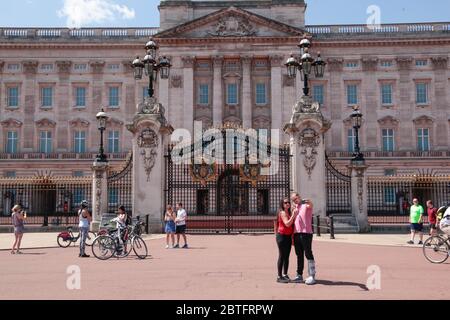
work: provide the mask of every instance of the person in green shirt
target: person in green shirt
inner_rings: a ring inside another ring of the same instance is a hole
[[[419,233],[419,245],[423,244],[423,223],[422,216],[424,212],[424,208],[420,205],[418,200],[419,199],[415,198],[413,200],[413,204],[410,208],[410,212],[411,234],[411,240],[406,243],[410,244],[414,244],[414,241],[416,233]]]

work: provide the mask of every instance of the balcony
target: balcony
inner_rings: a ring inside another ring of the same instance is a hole
[[[62,160],[83,160],[94,161],[98,153],[11,153],[0,153],[0,160]],[[123,160],[127,158],[128,152],[122,152],[118,153],[107,154],[108,160]]]
[[[363,152],[365,158],[370,159],[391,158],[389,159],[396,158],[401,158],[420,159],[427,158],[425,159],[434,158],[439,158],[448,159],[450,156],[450,151],[429,151],[425,152],[415,151],[396,151],[392,152],[376,151],[372,151],[368,152]],[[328,151],[327,154],[329,158],[338,158],[349,159],[353,158],[353,153],[349,152],[332,152]]]

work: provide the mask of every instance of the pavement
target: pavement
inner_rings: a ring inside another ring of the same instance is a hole
[[[408,237],[404,235],[397,236],[398,245],[381,245],[380,241],[393,242],[395,238],[378,238],[375,245],[350,242],[353,237],[361,242],[368,241],[369,235],[363,237],[341,235],[335,241],[315,238],[313,249],[317,264],[318,285],[310,286],[303,284],[280,284],[276,282],[276,261],[279,253],[273,235],[197,235],[188,237],[190,249],[165,249],[165,239],[148,239],[147,244],[151,257],[141,261],[132,255],[124,259],[98,260],[92,257],[86,259],[78,258],[78,247],[66,248],[28,249],[21,255],[12,255],[7,251],[0,251],[0,300],[19,299],[48,299],[69,300],[88,299],[139,300],[143,299],[162,300],[312,300],[320,299],[367,300],[437,299],[442,300],[450,299],[450,283],[447,279],[450,268],[450,260],[440,265],[431,264],[424,257],[419,246],[404,247],[402,243]],[[295,274],[296,260],[295,254],[291,252],[291,263],[289,273],[292,278]],[[80,290],[73,290],[74,274],[79,280]]]
[[[334,240],[330,239],[329,234],[324,234],[320,237],[315,236],[315,241],[320,241],[338,243],[359,244],[385,246],[405,246],[409,247],[412,246],[405,243],[409,240],[409,234],[337,234]],[[57,248],[58,246],[56,240],[58,233],[25,233],[22,242],[22,249],[43,248]],[[0,233],[0,250],[10,250],[14,240],[14,234],[5,234]],[[164,238],[166,235],[155,234],[151,235],[144,235],[145,238],[150,240]],[[425,240],[428,236],[423,236]],[[416,243],[418,242],[418,238],[416,238]]]

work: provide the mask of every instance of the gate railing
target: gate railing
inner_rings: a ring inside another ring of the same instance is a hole
[[[124,206],[128,213],[132,213],[132,178],[133,158],[133,154],[129,153],[126,159],[122,168],[118,170],[108,172],[107,182],[108,194],[108,213],[115,213],[120,205]]]
[[[368,208],[369,222],[374,223],[408,223],[409,209],[413,198],[417,198],[420,204],[426,209],[426,200],[432,200],[435,206],[438,207],[450,203],[450,176],[414,175],[409,176],[386,176],[380,177],[368,176]]]
[[[327,215],[336,214],[351,214],[351,177],[341,172],[335,168],[327,156],[326,157],[326,171],[327,211]]]
[[[0,225],[11,225],[11,210],[14,205],[19,204],[27,213],[27,224],[43,225],[46,226],[50,224],[57,225],[72,225],[78,222],[77,211],[82,200],[87,200],[91,205],[92,201],[92,177],[29,177],[25,178],[0,178]]]

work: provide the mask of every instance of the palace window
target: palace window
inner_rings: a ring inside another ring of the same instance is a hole
[[[42,87],[41,90],[41,106],[44,107],[48,107],[46,108],[52,107],[53,103],[53,88],[51,87]]]
[[[143,87],[142,96],[144,102],[145,100],[145,98],[149,97],[148,87]]]
[[[348,151],[349,152],[355,152],[355,143],[356,139],[355,130],[353,127],[352,129],[348,129],[347,131]]]
[[[16,131],[9,131],[8,133],[7,131],[6,147],[5,145],[6,152],[11,154],[13,153],[17,153],[18,151],[18,132]]]
[[[84,87],[78,87],[74,90],[76,90],[76,106],[79,107],[85,107],[86,105],[86,88]]]
[[[73,173],[73,177],[84,177],[84,171],[74,171]]]
[[[16,171],[6,171],[5,173],[5,177],[8,178],[15,178],[16,176]]]
[[[10,108],[17,108],[19,105],[19,87],[17,86],[13,86],[15,87],[8,87],[7,90],[7,106]]]
[[[86,132],[84,131],[75,131],[74,136],[74,152],[78,153],[82,153],[86,152]]]
[[[87,64],[74,64],[74,67],[73,67],[75,71],[77,71],[82,72],[87,70]]]
[[[394,151],[395,146],[394,141],[394,129],[384,129],[383,128],[382,133],[383,151],[387,152],[391,152]]]
[[[313,88],[313,98],[314,102],[318,102],[321,106],[324,104],[324,86],[322,85],[314,85]]]
[[[393,103],[392,94],[393,91],[392,84],[382,84],[381,89],[381,97],[382,105],[390,105]]]
[[[392,60],[384,60],[380,62],[381,67],[387,68],[388,67],[392,67],[393,63]]]
[[[111,153],[118,153],[119,151],[119,131],[109,131],[108,136],[108,152]]]
[[[359,63],[355,61],[349,61],[351,62],[347,62],[346,65],[347,68],[357,68],[359,65]]]
[[[40,147],[39,149],[41,153],[51,153],[52,151],[52,132],[50,131],[41,131],[40,134]]]
[[[416,66],[421,67],[423,66],[427,66],[428,62],[426,59],[418,59],[420,60],[416,60]]]
[[[352,85],[347,85],[347,104],[350,106],[358,104],[358,86],[354,84],[350,84]]]
[[[395,188],[393,187],[385,187],[383,193],[384,203],[387,204],[391,205],[396,203],[396,195]]]
[[[395,176],[396,174],[396,170],[394,169],[385,169],[384,171],[384,175],[387,176]]]
[[[43,64],[40,66],[40,70],[45,71],[53,71],[54,68],[53,64]]]
[[[200,105],[209,105],[209,88],[208,84],[200,84],[199,87],[199,96],[198,100]]]
[[[118,195],[119,193],[117,188],[109,188],[108,193],[108,206],[110,206],[114,207],[118,205]]]
[[[108,64],[107,67],[108,70],[113,71],[119,71],[120,69],[120,65],[118,64]]]
[[[259,105],[265,105],[267,104],[267,100],[266,85],[265,83],[257,83],[256,86],[256,104]]]
[[[109,106],[112,107],[118,107],[119,105],[119,87],[115,86],[116,87],[110,87],[109,90]]]
[[[73,201],[75,203],[72,203],[76,206],[80,205],[82,201],[86,198],[85,195],[85,189],[81,188],[77,188],[74,190]]]
[[[238,99],[237,84],[235,83],[230,83],[228,84],[227,85],[227,104],[230,105],[234,105],[238,104]]]
[[[416,103],[419,104],[427,104],[428,102],[428,84],[426,83],[416,83]]]
[[[430,147],[429,134],[429,129],[427,128],[419,128],[417,131],[417,147],[418,151],[424,152],[429,151]]]
[[[10,71],[19,71],[20,69],[20,65],[18,64],[8,64],[7,66],[7,70]]]

